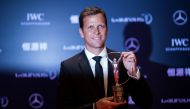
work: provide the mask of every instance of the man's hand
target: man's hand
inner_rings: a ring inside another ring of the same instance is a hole
[[[96,105],[96,109],[114,109],[119,106],[122,105],[126,104],[126,101],[121,103],[119,103],[113,102],[113,97],[105,97],[103,98],[98,101],[97,101],[95,105]]]
[[[122,52],[121,57],[122,55],[123,63],[125,67],[128,71],[128,75],[131,76],[129,75],[136,77],[137,69],[137,65],[136,67],[137,63],[137,60],[135,54],[132,52]]]

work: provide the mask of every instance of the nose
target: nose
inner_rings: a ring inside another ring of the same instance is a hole
[[[100,34],[100,31],[98,27],[97,26],[94,30],[95,35],[96,34]]]

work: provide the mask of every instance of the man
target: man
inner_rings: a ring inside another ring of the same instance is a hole
[[[83,10],[80,15],[79,20],[80,25],[79,32],[81,36],[84,40],[85,49],[83,51],[67,60],[66,60],[61,63],[59,83],[57,97],[57,103],[58,109],[104,109],[127,108],[127,102],[129,94],[131,95],[135,103],[139,106],[145,109],[149,108],[152,102],[152,98],[148,86],[146,82],[136,66],[137,63],[135,55],[133,52],[122,52],[122,61],[119,66],[119,78],[120,76],[119,82],[122,83],[131,78],[126,84],[123,84],[124,90],[124,95],[125,101],[123,102],[117,103],[113,101],[113,97],[112,88],[115,84],[113,70],[112,66],[108,60],[108,53],[112,51],[106,47],[105,44],[107,36],[107,19],[105,14],[103,10],[97,7],[88,7]],[[96,79],[99,74],[97,72],[97,62],[94,57],[99,56],[100,58],[99,60],[103,71],[102,78],[104,79]],[[98,84],[101,80],[102,84]],[[103,86],[103,89],[100,87]]]

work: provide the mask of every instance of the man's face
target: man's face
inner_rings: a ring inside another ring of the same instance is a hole
[[[104,48],[105,43],[107,35],[107,28],[105,22],[104,16],[101,14],[98,14],[94,15],[86,16],[83,20],[83,28],[80,28],[80,34],[83,39],[84,37],[85,45],[85,46],[88,50],[93,51],[95,49],[100,48]]]

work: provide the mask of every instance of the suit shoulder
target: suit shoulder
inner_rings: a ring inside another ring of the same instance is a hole
[[[71,65],[77,62],[78,62],[78,61],[80,58],[82,54],[82,52],[79,53],[67,59],[62,61],[61,64],[67,64]]]

